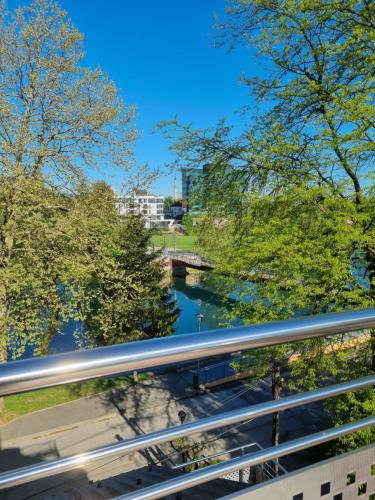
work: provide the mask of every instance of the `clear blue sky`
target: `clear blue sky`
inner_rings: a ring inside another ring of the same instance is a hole
[[[218,49],[212,46],[214,34],[213,13],[222,14],[225,0],[60,0],[60,4],[67,10],[75,25],[85,36],[86,63],[95,67],[98,63],[111,77],[121,90],[124,100],[137,106],[136,126],[142,135],[136,145],[136,163],[141,164],[147,162],[152,167],[157,167],[165,171],[165,165],[173,159],[168,149],[168,141],[158,133],[153,133],[154,125],[160,121],[170,119],[177,115],[184,122],[191,122],[198,127],[212,126],[219,118],[226,116],[239,127],[242,119],[236,112],[250,100],[247,88],[239,84],[240,72],[253,73],[255,61],[248,52],[241,50],[228,54],[224,48]],[[173,174],[162,177],[155,182],[153,189],[157,194],[173,194]],[[122,181],[117,175],[110,181],[116,188]],[[10,0],[9,5],[28,3],[21,0]]]

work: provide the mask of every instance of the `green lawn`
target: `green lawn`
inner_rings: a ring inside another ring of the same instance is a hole
[[[176,250],[186,251],[193,252],[199,252],[200,250],[198,245],[196,236],[190,235],[184,235],[176,234]],[[153,235],[151,241],[157,247],[161,247],[165,246],[168,248],[174,248],[174,235],[171,233],[165,233],[163,234],[157,234]]]
[[[126,377],[119,377],[108,379],[91,380],[80,383],[66,385],[43,389],[22,394],[18,394],[5,397],[5,409],[0,414],[0,423],[4,423],[24,414],[43,409],[91,395],[99,393],[112,388],[121,387],[134,382],[131,376]],[[139,380],[143,380],[149,377],[147,373],[138,374]]]

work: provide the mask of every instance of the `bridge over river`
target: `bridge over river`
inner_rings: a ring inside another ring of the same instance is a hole
[[[165,249],[163,253],[163,258],[165,265],[167,269],[171,270],[173,276],[184,276],[188,273],[187,269],[193,269],[203,271],[207,271],[212,270],[216,267],[212,263],[200,255],[192,252],[188,252],[176,251],[168,249]]]

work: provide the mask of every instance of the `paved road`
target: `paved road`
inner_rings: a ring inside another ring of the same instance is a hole
[[[270,399],[269,382],[263,382],[252,388],[239,384],[209,393],[197,395],[180,374],[175,373],[155,377],[144,382],[129,386],[121,390],[111,391],[24,416],[0,428],[1,447],[0,452],[0,471],[33,463],[70,455],[179,423],[178,412],[183,409],[191,420],[256,403]],[[169,444],[160,446],[114,459],[107,459],[86,467],[84,471],[77,471],[18,488],[0,498],[6,499],[31,498],[34,493],[75,479],[85,477],[91,480],[97,480],[140,467],[151,461],[160,461],[164,466],[171,462],[167,457],[173,452]],[[271,417],[265,417],[233,429],[224,429],[228,431],[206,449],[205,453],[221,451],[227,448],[251,442],[255,440],[265,447],[270,445],[270,431]],[[320,407],[316,405],[307,411],[300,408],[282,416],[282,439],[299,436],[317,428],[316,423],[320,421]],[[309,456],[301,456],[296,460],[287,460],[283,463],[288,469],[303,466],[312,461]],[[204,439],[217,437],[222,433],[223,429],[205,434]],[[194,436],[196,440],[204,437]]]

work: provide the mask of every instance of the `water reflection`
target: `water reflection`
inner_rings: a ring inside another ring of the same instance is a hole
[[[198,331],[198,323],[196,315],[200,312],[204,317],[201,326],[202,331],[241,323],[238,321],[229,321],[229,313],[238,296],[229,293],[233,288],[228,279],[210,272],[189,274],[183,278],[177,277],[173,279],[169,291],[172,299],[180,310],[180,314],[175,324],[175,334],[180,334]],[[49,353],[67,352],[79,349],[79,343],[84,343],[84,325],[78,321],[72,320],[62,327],[62,332],[53,337],[49,347]],[[31,357],[33,353],[32,346],[28,346],[22,358]]]
[[[176,301],[176,305],[181,311],[175,325],[175,334],[187,333],[197,331],[198,327],[196,314],[200,313],[204,315],[201,331],[226,326],[230,323],[240,324],[238,320],[233,322],[229,320],[229,314],[232,306],[235,302],[235,298],[227,296],[225,278],[221,278],[220,282],[217,284],[217,277],[213,277],[211,273],[203,277],[203,282],[193,286],[184,278],[174,278],[170,289],[172,296]]]

